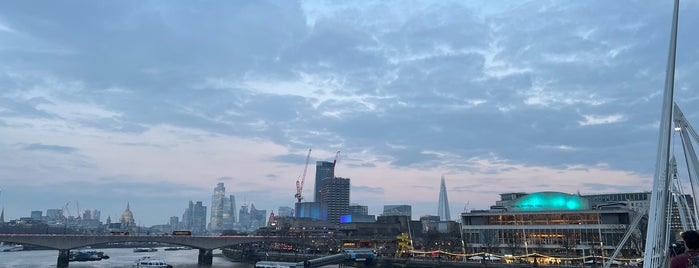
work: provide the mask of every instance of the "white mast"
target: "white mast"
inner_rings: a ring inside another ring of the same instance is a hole
[[[660,123],[659,139],[656,163],[656,170],[651,194],[648,229],[646,239],[644,261],[643,268],[663,268],[668,266],[669,232],[669,225],[667,213],[671,174],[670,173],[669,160],[672,126],[671,128],[673,109],[674,75],[676,51],[679,0],[674,0],[674,6],[670,45],[668,57],[662,112]]]

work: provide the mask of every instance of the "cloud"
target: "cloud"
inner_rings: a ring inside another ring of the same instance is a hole
[[[615,114],[613,115],[606,115],[602,116],[592,115],[582,115],[584,119],[583,121],[578,121],[579,126],[588,126],[608,124],[612,124],[627,120],[626,119],[625,116],[621,114]]]
[[[59,153],[64,154],[69,154],[74,153],[78,151],[77,148],[65,146],[40,144],[34,143],[36,144],[31,144],[23,145],[21,146],[23,150],[34,151],[43,151]]]

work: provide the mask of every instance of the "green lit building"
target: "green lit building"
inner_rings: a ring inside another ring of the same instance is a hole
[[[489,210],[475,210],[461,214],[463,235],[466,246],[471,252],[483,251],[505,255],[519,255],[534,253],[564,257],[609,256],[621,240],[633,219],[639,213],[624,202],[601,202],[602,198],[598,195],[593,198],[556,192],[512,193],[501,194],[501,199]],[[625,257],[635,257],[641,254],[643,245],[641,228],[635,228],[631,237],[623,248],[621,254]],[[645,198],[645,194],[638,197]]]

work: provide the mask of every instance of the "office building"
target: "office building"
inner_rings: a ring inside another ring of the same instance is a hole
[[[382,216],[406,216],[411,217],[412,215],[412,207],[409,205],[384,205]]]
[[[175,216],[171,216],[169,222],[170,227],[171,231],[177,230],[181,229],[181,225],[179,219],[179,217]]]
[[[212,197],[211,207],[210,226],[210,231],[214,232],[218,231],[222,229],[223,221],[223,212],[226,200],[224,183],[220,182],[214,189]]]
[[[206,234],[206,223],[207,207],[203,205],[202,201],[197,201],[196,204],[190,201],[188,206],[183,214],[182,221],[183,229],[189,230],[194,234]]]
[[[314,202],[320,203],[321,199],[320,193],[322,185],[322,180],[327,179],[334,178],[334,166],[333,162],[321,161],[316,161],[316,169],[314,191]]]
[[[349,214],[350,186],[350,179],[348,178],[333,177],[331,178],[322,180],[320,193],[321,197],[321,208],[325,215],[324,214],[326,220],[331,223],[340,223],[340,216]]]
[[[286,206],[283,206],[278,208],[278,212],[276,216],[277,217],[293,217],[294,215],[294,209],[290,207]]]
[[[99,222],[101,219],[101,214],[100,210],[94,209],[92,209],[91,212],[91,219]]]
[[[449,221],[451,220],[450,216],[450,212],[448,199],[446,189],[444,176],[442,176],[441,179],[440,189],[438,203],[438,215],[441,221]]]
[[[48,223],[52,224],[62,220],[63,216],[63,212],[62,209],[47,209],[46,212],[46,218]]]
[[[42,220],[43,212],[41,211],[31,211],[30,216],[31,219],[38,221]]]
[[[237,226],[239,230],[244,231],[253,231],[259,228],[266,226],[267,215],[266,210],[259,210],[255,208],[254,204],[251,203],[242,205],[239,212],[239,220]]]
[[[309,218],[314,219],[321,220],[325,218],[321,206],[320,202],[297,202],[294,209],[295,217],[300,218]]]
[[[349,205],[349,215],[342,215],[340,219],[340,223],[369,223],[376,222],[376,215],[368,215],[368,206],[361,205],[355,204]]]
[[[224,228],[229,229],[236,223],[237,216],[236,215],[236,200],[234,195],[230,195],[226,203],[226,206],[224,206],[224,210],[223,219]]]
[[[539,192],[530,194],[522,193],[513,193],[501,194],[501,200],[489,210],[473,210],[461,214],[463,236],[467,247],[472,251],[486,251],[492,253],[518,255],[534,252],[559,256],[582,256],[595,254],[608,257],[618,244],[632,222],[640,213],[630,208],[623,202],[606,202],[615,195],[596,195],[587,197],[556,192]],[[631,231],[631,237],[622,251],[623,256],[640,256],[643,246],[643,240],[640,225]],[[561,259],[540,260],[555,263]]]
[[[361,205],[355,204],[353,204],[349,206],[349,214],[355,216],[364,215],[368,215],[368,206]]]
[[[226,191],[224,183],[218,183],[214,190],[212,197],[210,223],[210,232],[220,232],[226,229],[232,229],[236,221],[236,210],[235,197],[233,194],[226,198]]]

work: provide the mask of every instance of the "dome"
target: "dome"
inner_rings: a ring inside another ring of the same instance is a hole
[[[130,210],[130,206],[127,202],[127,207],[119,219],[119,223],[120,222],[124,224],[133,224],[135,221],[133,217],[133,213]]]

